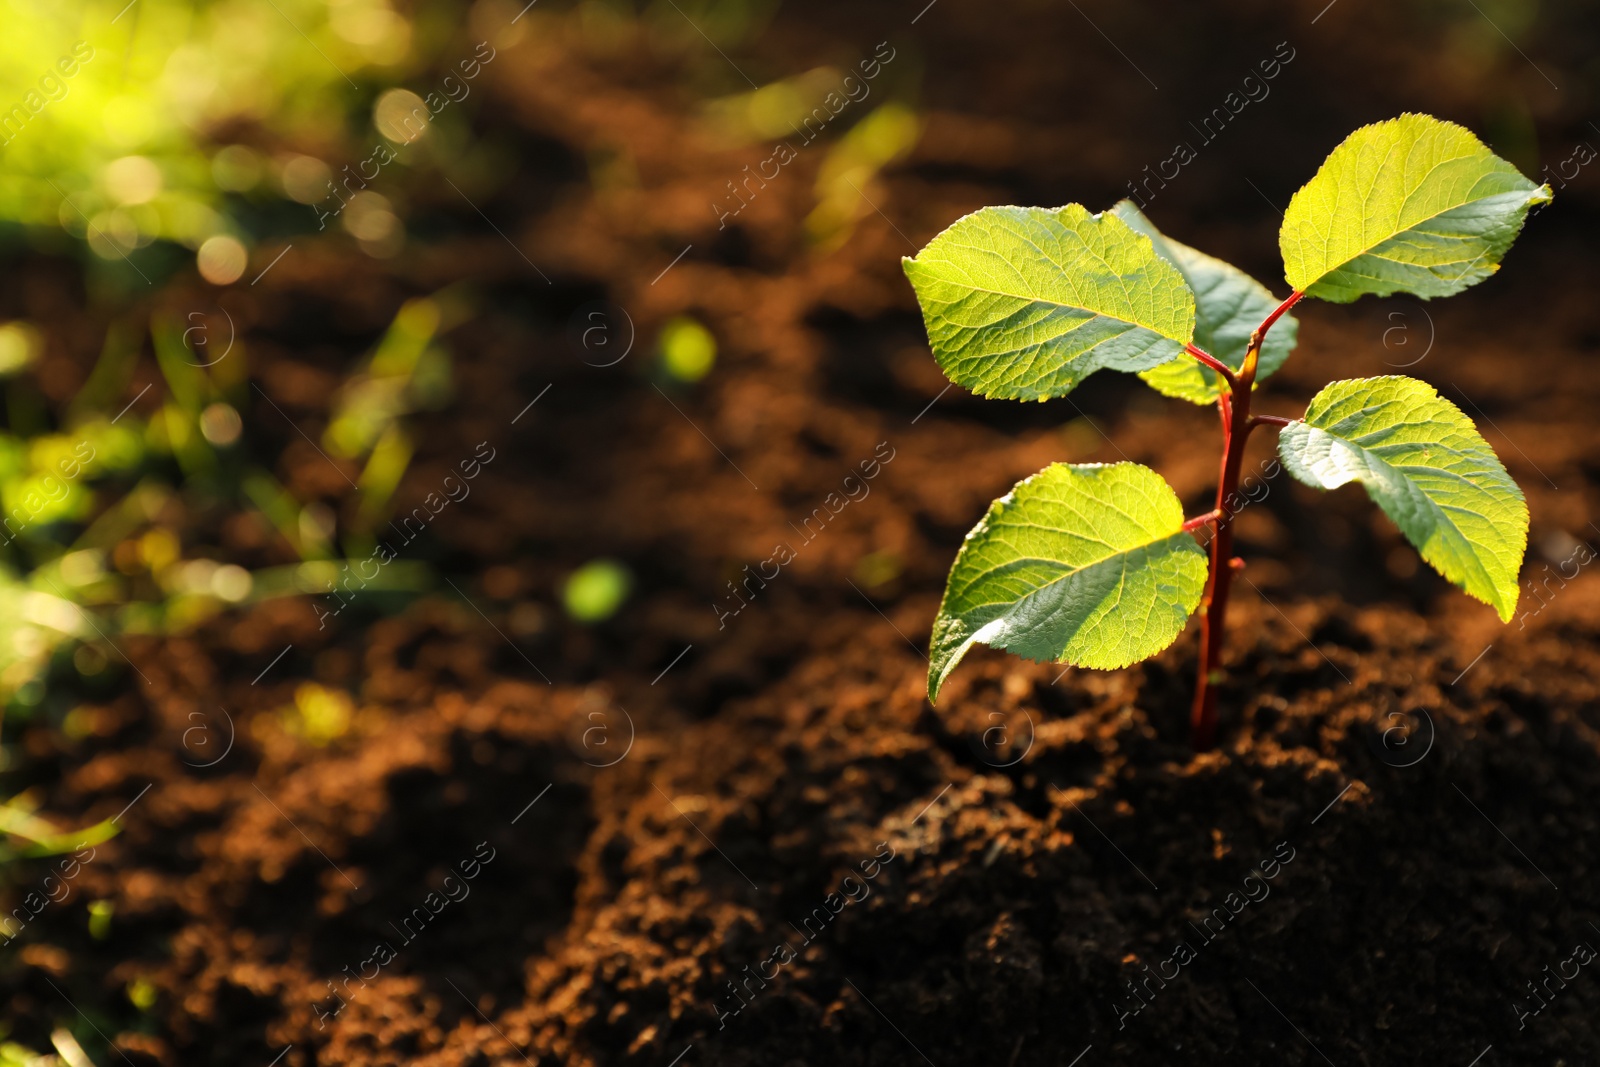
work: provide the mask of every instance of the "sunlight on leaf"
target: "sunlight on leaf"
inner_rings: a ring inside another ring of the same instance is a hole
[[[1121,201],[1111,210],[1136,231],[1149,237],[1157,254],[1178,268],[1194,295],[1197,307],[1193,343],[1237,372],[1243,364],[1252,332],[1280,302],[1260,283],[1236,267],[1194,249],[1160,233],[1131,201]],[[1143,380],[1162,394],[1200,404],[1213,404],[1222,388],[1220,375],[1192,358],[1181,358],[1139,373]],[[1267,335],[1258,358],[1256,382],[1266,378],[1281,366],[1295,346],[1299,325],[1292,315],[1284,315]]]
[[[1552,199],[1549,187],[1534,184],[1465,128],[1424,115],[1409,114],[1358,129],[1330,154],[1315,177],[1294,195],[1283,221],[1279,239],[1290,286],[1330,302],[1349,302],[1365,294],[1385,296],[1401,291],[1425,298],[1453,295],[1494,274],[1532,207]]]
[[[1471,421],[1426,383],[1402,375],[1334,382],[1316,395],[1302,420],[1290,424],[1280,434],[1279,451],[1288,470],[1302,483],[1328,490],[1358,480],[1427,562],[1449,580],[1496,609],[1503,622],[1511,620],[1518,598],[1518,577],[1527,541],[1530,516],[1522,493]]]
[[[1065,395],[1098,369],[1141,372],[1179,357],[1194,332],[1195,300],[1177,269],[1156,254],[1150,240],[1110,213],[1095,215],[1073,203],[1060,209],[989,207],[959,219],[903,265],[918,297],[934,355],[948,378],[982,396],[1030,400]]]
[[[1208,573],[1207,556],[1183,526],[1182,504],[1158,473],[1130,462],[1110,465],[1050,465],[992,504],[987,515],[967,536],[953,566],[933,630],[928,681],[929,700],[936,700],[940,686],[975,642],[1033,659],[1106,669],[1122,667],[1156,654],[1174,641],[1200,599]]]

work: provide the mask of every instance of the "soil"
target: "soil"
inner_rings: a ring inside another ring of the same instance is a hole
[[[984,401],[943,387],[897,261],[961,213],[987,203],[1108,203],[1283,40],[1297,51],[1277,80],[1147,208],[1166,231],[1275,280],[1277,208],[1351,127],[1411,109],[1475,124],[1531,173],[1582,138],[1594,40],[1572,5],[1548,4],[1515,53],[1467,13],[1374,3],[1092,6],[1017,5],[1003,14],[950,0],[924,12],[790,7],[733,59],[758,81],[897,48],[890,70],[927,125],[915,151],[885,172],[846,242],[818,252],[804,238],[823,148],[811,147],[722,231],[709,204],[766,148],[716,141],[696,101],[745,86],[719,59],[544,12],[496,64],[477,120],[484,158],[516,161],[516,178],[473,198],[526,259],[428,171],[407,194],[414,250],[380,263],[334,239],[284,261],[257,289],[228,294],[261,398],[245,413],[250,435],[293,491],[339,505],[351,476],[309,446],[326,421],[328,398],[406,298],[464,282],[453,405],[417,418],[419,449],[400,496],[411,507],[485,441],[495,457],[412,551],[455,585],[404,604],[377,596],[323,629],[306,600],[271,601],[174,638],[127,638],[131,670],[72,720],[21,726],[11,780],[63,820],[124,815],[121,829],[0,956],[1,1020],[36,1049],[67,1024],[101,1064],[823,1064],[1600,1063],[1600,978],[1574,946],[1600,944],[1591,882],[1600,859],[1600,578],[1551,578],[1592,527],[1600,454],[1595,175],[1584,173],[1532,222],[1501,276],[1451,301],[1300,306],[1301,345],[1255,406],[1293,416],[1329,378],[1400,372],[1428,379],[1475,417],[1527,495],[1533,523],[1521,618],[1508,625],[1431,574],[1356,487],[1323,495],[1271,474],[1269,434],[1251,442],[1263,500],[1244,511],[1220,747],[1198,756],[1185,743],[1196,629],[1149,663],[1116,672],[1066,671],[980,650],[958,669],[936,709],[924,700],[925,640],[955,548],[991,498],[1050,461],[1138,461],[1164,473],[1193,513],[1208,508],[1219,436],[1214,415],[1108,374],[1047,405]],[[40,386],[60,403],[84,380],[112,312],[40,252],[12,312],[59,324]],[[558,608],[563,576],[597,555],[625,560],[637,585],[615,618],[583,627]],[[668,316],[694,313],[719,337],[717,368],[692,387],[661,377],[649,341]],[[287,729],[284,709],[308,680],[353,694],[350,730],[321,746]],[[251,566],[293,558],[249,523],[185,515],[194,539]],[[8,910],[52,871],[39,860],[9,870]],[[626,359],[581,342],[596,301]],[[730,592],[782,543],[795,553],[775,578]],[[172,282],[153,303],[179,309],[214,297]],[[110,901],[110,929],[90,934],[89,902]]]

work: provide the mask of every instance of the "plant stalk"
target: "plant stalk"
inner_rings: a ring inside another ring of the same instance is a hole
[[[1201,617],[1201,636],[1196,688],[1191,713],[1191,746],[1197,751],[1207,751],[1214,745],[1217,726],[1217,693],[1227,678],[1221,662],[1229,595],[1235,564],[1232,553],[1234,508],[1245,447],[1251,428],[1271,419],[1253,418],[1250,413],[1251,395],[1263,340],[1272,325],[1304,295],[1298,291],[1291,294],[1253,332],[1242,367],[1217,399],[1223,427],[1223,453],[1216,501],[1208,583],[1199,610]]]
[[[1221,376],[1231,389],[1237,380],[1231,368],[1205,351],[1191,343],[1186,346],[1185,351]]]

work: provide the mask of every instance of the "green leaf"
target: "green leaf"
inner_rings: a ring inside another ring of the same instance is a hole
[[[1506,161],[1495,156],[1466,128],[1424,115],[1408,114],[1358,129],[1332,152],[1314,178],[1294,195],[1279,231],[1288,284],[1308,295],[1335,302],[1349,302],[1364,294],[1383,296],[1402,291],[1424,298],[1453,295],[1494,274],[1533,206],[1551,200],[1549,186],[1535,185]]]
[[[76,831],[62,831],[52,823],[33,814],[22,807],[0,802],[0,832],[30,842],[29,846],[17,851],[15,855],[32,857],[57,855],[99,844],[115,836],[120,831],[114,819],[108,819]]]
[[[1522,493],[1471,421],[1427,384],[1401,375],[1333,382],[1313,398],[1304,418],[1282,429],[1278,448],[1288,470],[1300,481],[1325,490],[1358,480],[1428,562],[1449,580],[1495,608],[1503,621],[1510,621],[1518,598],[1517,580],[1527,542],[1529,515]]]
[[[1150,241],[1110,213],[1092,215],[1078,204],[1057,208],[987,207],[958,220],[903,265],[919,299],[930,342],[939,365],[951,380],[982,396],[1039,400],[1067,394],[1099,368],[1138,372],[1179,357],[1194,332],[1194,300],[1178,271],[1155,253]]]
[[[994,502],[986,516],[967,536],[953,566],[933,630],[928,685],[929,700],[936,699],[940,686],[975,642],[1004,649],[1036,661],[1054,660],[1091,668],[1114,669],[1145,659],[1173,643],[1200,599],[1208,572],[1206,554],[1182,527],[1184,519],[1178,497],[1157,473],[1135,463],[1049,466]]]
[[[1178,268],[1197,302],[1193,343],[1237,371],[1242,368],[1251,334],[1280,302],[1268,289],[1240,269],[1161,234],[1130,200],[1121,201],[1111,211],[1136,231],[1149,237],[1157,254]],[[1178,359],[1140,373],[1142,380],[1165,395],[1201,404],[1214,403],[1223,386],[1219,375],[1192,358]],[[1267,335],[1258,358],[1256,381],[1263,380],[1281,366],[1295,346],[1299,322],[1286,314]]]

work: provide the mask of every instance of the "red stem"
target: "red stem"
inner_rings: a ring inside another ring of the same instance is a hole
[[[1194,345],[1190,343],[1185,348],[1186,352],[1223,377],[1231,389],[1235,387],[1236,377],[1232,369],[1220,360]]]
[[[1272,325],[1304,296],[1297,290],[1273,310],[1253,333],[1242,368],[1230,382],[1230,391],[1218,395],[1218,406],[1223,425],[1223,452],[1214,514],[1215,534],[1212,540],[1208,584],[1199,609],[1201,617],[1201,637],[1195,696],[1191,714],[1191,745],[1199,752],[1213,747],[1217,725],[1217,689],[1227,679],[1222,668],[1223,637],[1232,576],[1233,516],[1227,503],[1236,497],[1244,450],[1251,428],[1262,423],[1288,423],[1273,416],[1252,417],[1249,410],[1262,340]]]
[[[1211,523],[1220,518],[1221,514],[1217,509],[1184,521],[1182,528],[1185,532],[1189,532],[1200,527]]]
[[[1252,343],[1258,347],[1261,340],[1280,317],[1301,300],[1305,294],[1300,291],[1295,291],[1268,315],[1257,329],[1252,336]]]
[[[1253,415],[1250,420],[1252,428],[1256,425],[1265,424],[1275,425],[1280,427],[1290,425],[1294,420],[1283,417],[1271,415]]]

